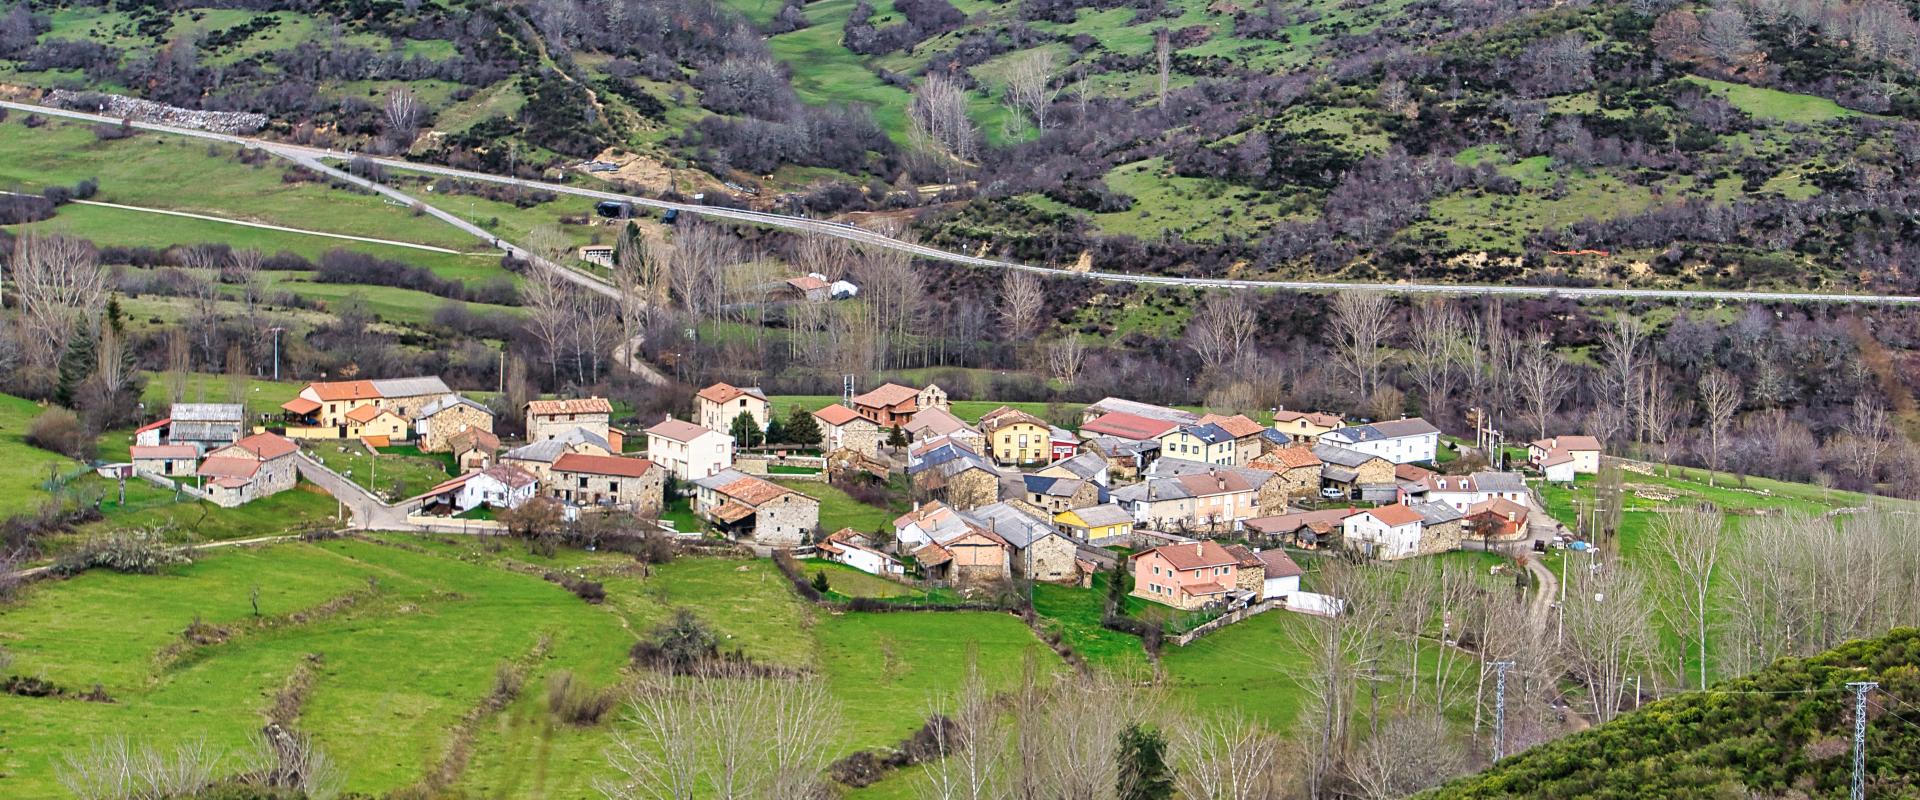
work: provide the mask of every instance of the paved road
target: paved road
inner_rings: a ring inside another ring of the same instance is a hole
[[[406,506],[387,505],[362,487],[321,464],[303,451],[296,455],[296,466],[301,477],[322,488],[348,508],[351,514],[351,528],[365,530],[406,531],[414,528],[407,520]]]
[[[625,201],[641,206],[833,236],[857,243],[906,252],[925,259],[990,268],[1018,270],[1062,277],[1125,283],[1240,289],[1279,289],[1301,291],[1373,290],[1407,294],[1562,296],[1580,298],[1623,298],[1749,302],[1823,302],[1881,304],[1920,304],[1920,296],[1772,291],[1729,291],[1519,286],[1515,285],[1234,280],[1126,274],[1100,271],[1082,272],[965,255],[900,240],[843,223],[756,211],[718,208],[489,174],[423,163],[367,156],[372,161],[386,167],[516,186],[597,199]],[[134,121],[134,128],[255,147],[290,158],[304,158],[309,162],[354,155],[272,141]],[[0,107],[98,123],[119,124],[118,118],[2,100]],[[451,222],[448,215],[434,214]]]

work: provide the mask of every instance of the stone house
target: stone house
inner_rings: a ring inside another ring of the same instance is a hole
[[[1004,539],[984,529],[971,524],[964,524],[913,551],[912,555],[925,577],[930,580],[944,582],[961,589],[970,589],[1005,582],[1011,578],[1012,549]]]
[[[1422,517],[1422,528],[1418,547],[1416,555],[1429,555],[1460,549],[1466,533],[1465,513],[1442,503],[1427,502],[1409,505]]]
[[[1246,466],[1263,452],[1263,435],[1268,429],[1244,415],[1225,416],[1209,414],[1201,418],[1201,423],[1216,425],[1234,438],[1233,466]]]
[[[462,473],[483,470],[493,465],[501,446],[499,438],[489,431],[472,428],[449,437],[448,450],[454,457],[458,471]]]
[[[1050,516],[1070,510],[1097,505],[1100,501],[1099,487],[1093,483],[1075,478],[1065,478],[1034,475],[1024,475],[1023,486],[1026,503]]]
[[[1082,577],[1078,556],[1078,545],[1055,529],[1050,523],[1003,501],[960,513],[962,517],[1006,542],[1011,549],[1011,569],[1013,574],[1041,582],[1058,583],[1079,583]]]
[[[749,540],[768,546],[793,547],[808,543],[819,524],[820,503],[817,499],[766,480],[730,469],[692,482],[696,485],[695,511],[712,522],[718,530],[729,537]]]
[[[584,429],[576,429],[558,437],[530,443],[506,452],[499,457],[499,462],[513,464],[533,474],[543,482],[550,480],[552,464],[562,456],[569,453],[603,456],[615,455],[606,440]]]
[[[548,496],[577,507],[613,507],[641,513],[658,513],[663,503],[665,471],[648,459],[568,452],[553,460],[546,487]]]
[[[534,442],[550,439],[577,428],[585,429],[609,442],[612,407],[606,398],[591,397],[565,399],[528,401],[525,408],[525,433],[527,441]]]
[[[1322,461],[1321,486],[1340,489],[1343,497],[1351,499],[1367,498],[1375,502],[1391,502],[1399,496],[1394,463],[1380,456],[1328,443],[1321,443],[1312,448],[1313,454]],[[1369,491],[1385,493],[1380,496],[1369,496]]]
[[[296,438],[355,438],[349,430],[348,413],[368,404],[392,413],[410,424],[426,406],[453,393],[438,376],[421,376],[408,378],[319,382],[307,384],[296,398],[281,405],[287,416],[287,435]]]
[[[298,480],[296,461],[298,448],[292,441],[272,433],[262,433],[246,437],[232,444],[208,452],[197,471],[209,500],[223,507],[232,507],[293,488]]]
[[[1273,472],[1277,479],[1276,489],[1284,498],[1281,505],[1289,504],[1295,499],[1317,497],[1321,484],[1323,463],[1310,447],[1290,446],[1265,453],[1249,463],[1250,467]]]
[[[176,445],[191,445],[203,453],[239,441],[246,433],[246,416],[243,404],[180,403],[171,408],[165,443]]]
[[[191,444],[146,445],[135,445],[129,449],[134,472],[168,477],[194,475],[199,459],[199,450]]]
[[[877,424],[843,405],[833,404],[812,413],[822,433],[821,450],[827,453],[848,450],[869,458],[877,457],[883,438],[882,432]]]
[[[949,507],[962,510],[992,503],[1000,498],[1000,473],[991,461],[953,441],[935,440],[911,452],[907,472],[917,495],[924,499],[940,500]]]
[[[414,424],[418,448],[423,452],[449,452],[453,450],[456,437],[463,433],[474,430],[492,433],[495,420],[493,412],[482,404],[459,395],[449,395],[423,406]]]

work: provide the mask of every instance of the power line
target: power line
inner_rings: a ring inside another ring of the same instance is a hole
[[[1508,670],[1514,666],[1514,661],[1502,661],[1492,664],[1496,669],[1496,689],[1495,726],[1493,756],[1493,761],[1497,762],[1502,758],[1504,746],[1504,723],[1506,678]]]
[[[1858,681],[1845,684],[1855,693],[1855,721],[1853,757],[1852,800],[1865,800],[1864,774],[1865,770],[1865,746],[1867,693],[1880,684],[1872,681]]]

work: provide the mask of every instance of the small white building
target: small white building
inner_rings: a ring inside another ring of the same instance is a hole
[[[896,558],[874,548],[871,538],[850,528],[844,528],[822,541],[818,546],[818,551],[825,560],[846,565],[874,575],[897,577],[904,574],[904,567]]]
[[[1463,513],[1473,506],[1494,499],[1502,499],[1525,506],[1528,501],[1528,494],[1523,475],[1511,472],[1482,471],[1463,476],[1454,476],[1431,474],[1423,477],[1417,485],[1428,502],[1441,503]]]
[[[445,505],[454,513],[463,513],[482,506],[499,509],[515,508],[534,497],[538,490],[538,480],[532,473],[511,464],[497,464],[486,469],[465,474],[447,481],[429,490],[421,496],[424,506]]]
[[[1342,522],[1344,545],[1369,557],[1384,560],[1403,558],[1416,554],[1419,550],[1423,524],[1423,515],[1406,505],[1391,504],[1376,508],[1363,510],[1345,518]]]
[[[1577,463],[1574,457],[1569,454],[1562,452],[1548,457],[1540,463],[1539,467],[1547,481],[1555,483],[1570,483],[1574,482],[1578,473]]]
[[[1598,474],[1602,447],[1597,438],[1592,436],[1570,435],[1553,437],[1532,442],[1528,445],[1528,459],[1531,464],[1546,474],[1548,480],[1558,482],[1570,482],[1576,474]]]
[[[1264,569],[1264,580],[1259,600],[1266,601],[1275,601],[1299,593],[1301,576],[1305,573],[1282,549],[1271,548],[1256,552],[1255,557],[1261,562]]]
[[[670,474],[683,482],[712,476],[732,467],[734,443],[732,436],[689,422],[668,418],[646,430],[649,460],[667,469]]]
[[[1325,444],[1332,444],[1383,458],[1394,464],[1435,462],[1440,431],[1422,418],[1409,418],[1363,425],[1338,428],[1320,435],[1318,442]]]

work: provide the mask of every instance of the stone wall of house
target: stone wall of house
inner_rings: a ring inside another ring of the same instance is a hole
[[[1431,555],[1460,548],[1463,542],[1465,531],[1463,520],[1454,520],[1437,525],[1427,525],[1423,527],[1419,545],[1416,552],[1417,555]]]
[[[864,420],[859,420],[840,427],[840,448],[850,450],[870,458],[877,456],[883,438],[878,426]]]
[[[605,414],[528,414],[526,422],[526,438],[530,443],[558,437],[576,428],[583,428],[605,439],[609,430],[609,417]]]
[[[1386,460],[1376,458],[1363,463],[1356,471],[1359,484],[1391,484],[1396,483],[1394,465]]]
[[[649,469],[642,477],[612,476],[584,473],[551,471],[551,480],[545,481],[548,495],[582,505],[612,504],[642,511],[660,509],[663,502],[664,469]]]
[[[285,455],[262,463],[254,478],[251,499],[270,495],[293,488],[297,482],[298,475],[294,455]]]
[[[420,433],[418,446],[422,452],[446,452],[452,449],[452,439],[465,430],[474,429],[492,432],[494,419],[491,414],[460,402],[423,421],[418,427],[423,429]]]
[[[1290,499],[1317,497],[1320,484],[1320,468],[1316,466],[1294,468],[1277,474],[1279,490]]]
[[[1287,513],[1288,500],[1293,496],[1290,490],[1291,484],[1280,473],[1275,473],[1259,487],[1256,493],[1256,503],[1260,515],[1269,516]]]
[[[1062,536],[1046,536],[1036,541],[1026,550],[1015,557],[1016,567],[1032,580],[1057,583],[1070,583],[1079,581],[1078,548],[1076,544]]]
[[[756,509],[755,540],[758,544],[789,547],[807,543],[819,523],[819,504],[817,500],[795,493],[789,493],[769,501]]]
[[[966,510],[994,503],[999,500],[999,478],[981,469],[969,469],[947,479],[944,489],[944,503],[957,510]],[[934,472],[930,469],[922,475]]]
[[[1239,566],[1236,571],[1235,584],[1236,589],[1252,591],[1257,599],[1264,590],[1265,572],[1265,565],[1261,563],[1256,563],[1250,566],[1244,564]]]

